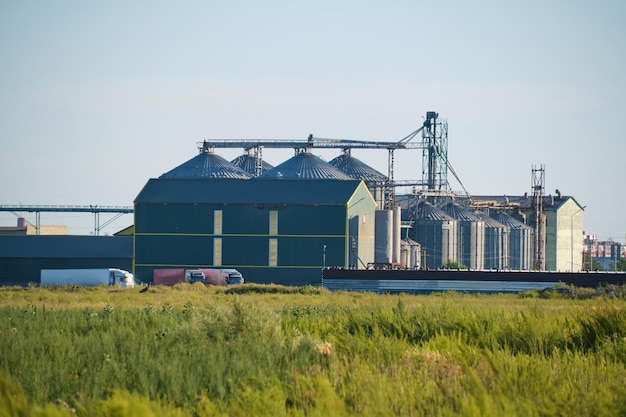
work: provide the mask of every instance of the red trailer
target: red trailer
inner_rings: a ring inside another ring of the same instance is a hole
[[[155,269],[153,272],[153,283],[156,285],[169,285],[171,286],[176,284],[185,282],[185,268],[177,268],[173,269],[169,268],[167,269]]]
[[[204,283],[207,285],[217,285],[221,286],[243,284],[244,280],[241,273],[235,269],[211,269],[195,268],[191,269],[179,268],[169,268],[165,269],[155,269],[153,272],[153,283],[156,285],[173,285],[186,282],[191,283],[199,281],[196,276],[200,270],[204,276]]]

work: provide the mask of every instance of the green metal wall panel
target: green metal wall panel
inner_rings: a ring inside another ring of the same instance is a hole
[[[345,267],[344,250],[346,240],[344,236],[329,236],[325,237],[278,237],[278,267],[293,266],[322,268],[324,260],[324,245],[326,245],[326,266]]]
[[[345,206],[292,206],[280,206],[277,208],[278,212],[278,231],[279,235],[303,235],[312,236],[345,234],[345,225],[346,211]]]
[[[208,266],[213,265],[213,248],[214,236],[210,235],[195,236],[191,235],[136,235],[135,263],[141,265],[178,265],[191,267],[196,266]],[[268,245],[268,236],[219,236],[222,240],[222,265],[267,265],[268,259],[267,249]]]
[[[202,265],[211,264],[213,253],[213,236],[173,235],[136,235],[135,239],[135,264],[142,264],[168,265],[172,264],[191,265],[197,264]]]
[[[269,211],[274,210],[278,211],[279,234],[334,234],[341,230],[345,230],[345,206],[329,206],[269,205],[263,206],[184,204],[137,204],[136,208],[137,212],[135,217],[136,233],[178,233],[213,234],[213,214],[215,210],[223,210],[223,234],[269,234]]]
[[[136,209],[135,218],[136,233],[154,232],[167,233],[213,233],[213,209],[204,205],[186,204],[136,204],[135,209]]]
[[[264,266],[268,264],[268,236],[233,236],[231,237],[223,237],[223,254],[222,261],[223,265],[234,265],[239,266],[246,265],[259,266]]]
[[[214,207],[223,211],[223,234],[234,234],[255,235],[262,234],[267,235],[269,230],[269,214],[266,207],[254,205],[222,205]]]

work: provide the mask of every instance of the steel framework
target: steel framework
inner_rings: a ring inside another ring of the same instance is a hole
[[[545,188],[545,169],[543,165],[538,167],[532,166],[533,216],[534,235],[535,245],[534,252],[535,256],[534,263],[534,268],[541,271],[545,270],[545,226],[544,202],[543,200]]]
[[[349,154],[350,149],[388,149],[388,171],[387,180],[383,186],[384,208],[389,209],[395,205],[395,187],[406,185],[406,183],[394,181],[394,152],[398,150],[423,149],[422,172],[422,182],[411,181],[410,184],[421,187],[425,195],[431,196],[436,195],[447,196],[451,193],[448,180],[448,169],[452,172],[464,189],[462,183],[448,162],[448,130],[447,121],[440,118],[437,112],[428,112],[422,126],[405,137],[398,141],[373,141],[316,137],[310,134],[306,140],[298,139],[224,139],[216,138],[203,140],[197,144],[200,152],[212,152],[217,148],[242,148],[255,157],[255,176],[260,175],[262,166],[262,148],[293,148],[296,154],[316,148],[321,149],[342,149],[344,153]],[[421,141],[412,141],[421,134]]]
[[[35,213],[36,221],[35,226],[37,235],[40,231],[41,221],[40,216],[42,212],[54,212],[58,213],[65,212],[71,212],[94,213],[94,234],[99,235],[101,229],[120,217],[125,214],[134,213],[133,207],[123,206],[101,206],[95,205],[81,206],[59,205],[0,205],[0,211],[17,213],[22,212],[26,212]],[[101,225],[100,222],[100,213],[109,213],[116,215]]]

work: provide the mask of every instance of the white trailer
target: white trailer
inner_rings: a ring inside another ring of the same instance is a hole
[[[136,285],[133,274],[125,270],[114,268],[103,268],[99,269],[41,269],[41,286],[60,285],[80,285],[85,286],[114,285],[118,285],[124,288],[132,288]]]

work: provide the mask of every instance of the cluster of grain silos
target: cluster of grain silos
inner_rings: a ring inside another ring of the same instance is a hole
[[[453,202],[436,206],[428,202],[419,200],[414,196],[403,196],[398,199],[405,210],[404,221],[411,238],[421,245],[421,254],[423,265],[431,270],[455,263],[473,270],[489,269],[506,270],[527,270],[531,268],[533,248],[533,229],[503,211],[479,211],[470,207],[464,207]]]
[[[197,156],[161,176],[160,178],[211,178],[262,179],[364,180],[379,209],[374,212],[374,264],[400,266],[408,268],[425,267],[431,269],[440,268],[453,262],[473,270],[488,269],[530,269],[532,256],[533,230],[508,214],[500,211],[482,212],[452,202],[438,205],[409,196],[412,205],[400,202],[393,210],[382,210],[384,197],[383,190],[387,180],[386,176],[346,153],[328,162],[306,150],[302,151],[275,167],[247,153],[230,162],[217,155],[209,148],[203,148]],[[350,266],[356,267],[357,262],[351,259]]]

